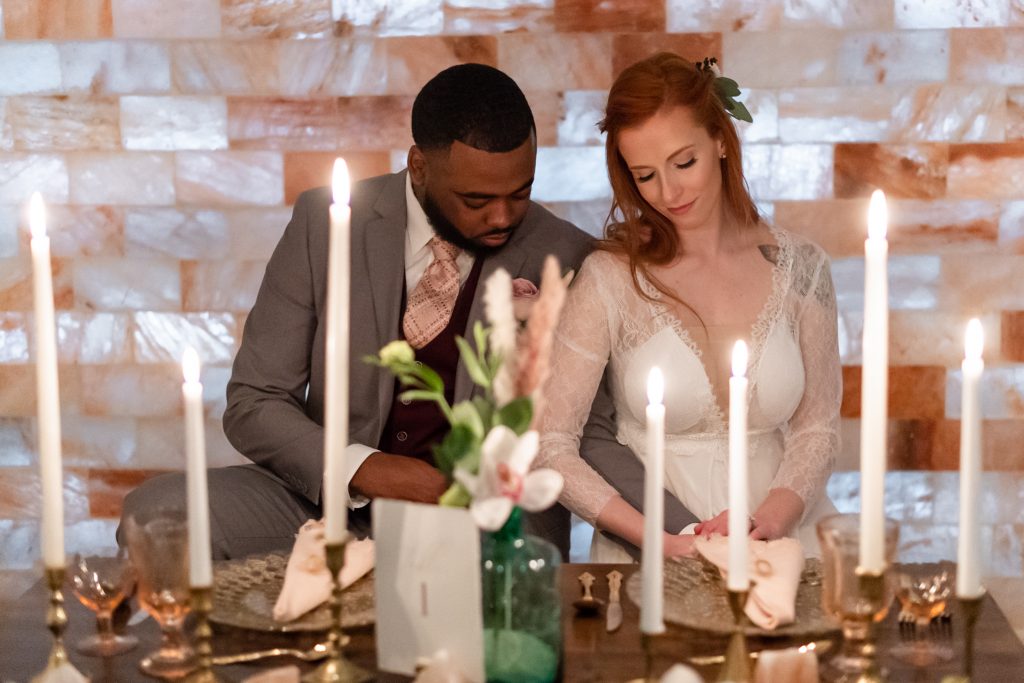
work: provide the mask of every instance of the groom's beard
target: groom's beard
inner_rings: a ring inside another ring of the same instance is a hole
[[[473,239],[466,237],[443,213],[428,191],[424,191],[422,203],[423,210],[436,234],[446,241],[477,257],[485,257],[495,253],[502,248],[504,244],[493,247],[481,244]],[[492,231],[482,236],[505,233],[512,234],[519,225],[518,223],[507,228]]]

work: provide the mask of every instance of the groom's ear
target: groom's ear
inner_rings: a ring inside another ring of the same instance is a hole
[[[416,187],[421,187],[425,184],[427,172],[427,160],[422,150],[418,146],[414,145],[409,150],[407,161],[407,167],[411,178],[412,184]]]

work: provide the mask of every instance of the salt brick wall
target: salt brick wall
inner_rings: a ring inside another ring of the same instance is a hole
[[[742,87],[756,123],[742,128],[748,181],[761,207],[776,223],[818,241],[833,256],[844,368],[843,451],[829,490],[842,510],[856,508],[863,243],[867,197],[876,185],[890,196],[892,320],[888,508],[925,558],[955,556],[961,341],[966,318],[980,315],[986,330],[984,522],[990,572],[1021,575],[1024,522],[1024,2],[1020,0],[627,0],[426,0],[341,2],[346,15],[334,22],[328,0],[0,0],[0,484],[0,570],[27,567],[38,554],[39,484],[36,459],[30,264],[22,209],[31,191],[40,190],[51,207],[70,550],[108,548],[124,492],[155,472],[183,466],[177,359],[186,343],[202,354],[211,465],[241,463],[219,428],[230,364],[264,267],[300,191],[325,182],[333,156],[344,153],[358,178],[400,168],[409,143],[408,116],[414,93],[436,71],[463,60],[502,67],[522,84],[535,110],[541,146],[534,197],[595,235],[610,201],[597,122],[606,90],[620,69],[657,49],[673,49],[694,60],[714,55]]]

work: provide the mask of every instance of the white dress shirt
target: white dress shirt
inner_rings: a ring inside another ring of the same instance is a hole
[[[405,288],[406,300],[419,282],[427,268],[434,260],[433,252],[427,243],[436,234],[413,191],[410,177],[407,172],[405,191],[407,211],[407,225],[404,254],[405,272]],[[350,486],[353,476],[370,454],[379,451],[376,447],[352,443],[346,449],[346,458],[347,480]],[[467,281],[475,260],[472,254],[462,250],[456,260],[460,275],[460,287]],[[349,507],[353,509],[365,506],[370,501],[366,497],[354,494],[349,496]]]

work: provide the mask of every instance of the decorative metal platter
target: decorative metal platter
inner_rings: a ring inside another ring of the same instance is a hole
[[[214,594],[210,620],[219,624],[261,631],[282,632],[324,631],[330,628],[329,606],[325,603],[290,622],[278,622],[273,619],[273,608],[283,585],[288,555],[276,553],[214,563]],[[373,624],[375,619],[375,607],[373,571],[342,591],[342,627],[349,628]]]
[[[687,628],[726,635],[733,632],[734,622],[727,600],[727,593],[724,582],[717,568],[701,559],[685,558],[678,560],[666,560],[664,567],[664,616],[666,620]],[[809,557],[802,574],[796,600],[796,618],[794,622],[771,630],[765,630],[748,622],[744,632],[749,636],[772,637],[815,637],[837,632],[840,625],[822,610],[821,603],[822,570],[820,560]],[[626,594],[639,606],[641,599],[642,572],[636,571],[626,583]]]

